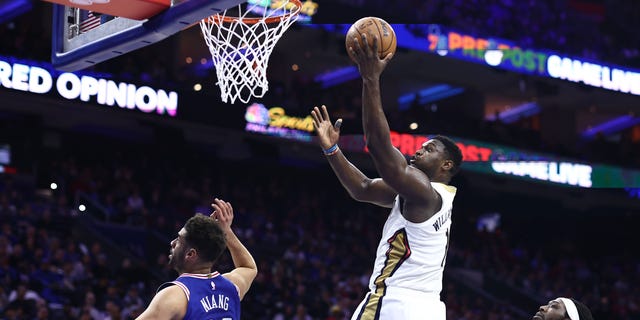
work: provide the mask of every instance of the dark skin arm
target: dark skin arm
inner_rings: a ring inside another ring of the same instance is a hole
[[[406,200],[403,215],[407,220],[418,223],[425,221],[435,214],[440,209],[442,202],[440,195],[432,188],[429,177],[421,170],[408,164],[403,154],[391,144],[390,129],[382,106],[380,88],[380,76],[394,54],[387,55],[383,60],[378,57],[378,40],[375,36],[372,46],[365,45],[361,46],[354,38],[353,45],[349,49],[357,64],[363,81],[362,102],[362,114],[363,128],[369,150],[378,171],[385,183],[395,190]],[[367,44],[366,35],[362,35],[362,43]]]
[[[326,156],[329,163],[342,185],[347,190],[351,197],[358,201],[371,203],[388,208],[392,207],[394,199],[397,193],[380,178],[374,179],[370,179],[349,161],[340,150],[335,154]],[[318,141],[322,149],[326,150],[337,143],[339,139],[340,127],[343,119],[338,119],[335,125],[332,124],[325,106],[320,108],[316,107],[312,110],[311,115],[313,119],[314,127],[318,136]]]

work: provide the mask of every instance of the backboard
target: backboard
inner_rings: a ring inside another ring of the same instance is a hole
[[[52,45],[52,64],[56,69],[64,71],[74,71],[86,68],[101,62],[162,40],[197,23],[201,20],[217,13],[245,2],[245,0],[84,0],[45,0],[54,3],[53,14]],[[57,3],[70,3],[73,7]],[[111,15],[113,14],[127,15],[127,17]],[[123,5],[127,10],[122,11]]]

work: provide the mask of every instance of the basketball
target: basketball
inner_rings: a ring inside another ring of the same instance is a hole
[[[354,37],[356,38],[362,49],[361,36],[366,33],[368,45],[372,47],[374,36],[378,36],[378,49],[379,57],[382,58],[386,57],[390,53],[395,53],[396,49],[397,41],[395,33],[390,24],[380,18],[374,17],[365,17],[355,22],[349,29],[346,35],[345,44],[349,55],[352,60],[355,61],[351,54],[349,47],[353,46]]]

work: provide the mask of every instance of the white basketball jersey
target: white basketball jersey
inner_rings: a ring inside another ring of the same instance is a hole
[[[432,187],[441,195],[442,201],[441,209],[428,220],[421,223],[413,223],[405,219],[401,213],[403,201],[397,196],[390,214],[384,226],[381,240],[378,246],[374,267],[369,286],[373,292],[395,287],[420,291],[437,295],[438,299],[442,288],[443,273],[449,241],[452,206],[456,191],[455,187],[439,183],[431,182]]]

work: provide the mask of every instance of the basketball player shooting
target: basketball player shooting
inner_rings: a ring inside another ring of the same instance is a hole
[[[451,139],[439,135],[421,145],[409,161],[391,144],[389,127],[381,103],[379,78],[393,55],[388,55],[381,59],[378,55],[378,40],[374,37],[373,46],[360,47],[355,39],[349,50],[358,66],[363,82],[363,126],[368,148],[381,178],[370,179],[348,161],[337,145],[342,121],[338,119],[334,126],[331,122],[326,107],[316,108],[311,112],[319,142],[330,165],[343,186],[355,200],[374,204],[391,209],[378,246],[368,292],[352,316],[351,320],[396,319],[427,319],[444,320],[446,316],[445,304],[439,300],[450,232],[452,205],[457,188],[447,185],[459,169],[462,159],[461,151]],[[365,34],[362,43],[367,43]]]
[[[172,242],[169,263],[180,275],[175,281],[161,285],[148,307],[137,319],[167,319],[176,320],[217,319],[240,320],[240,302],[248,291],[257,274],[257,267],[252,256],[232,231],[233,211],[231,204],[219,199],[214,199],[212,206],[214,210],[210,217],[197,215],[189,219]],[[232,271],[221,275],[217,272],[212,272],[213,265],[226,247],[229,251],[235,267]]]

